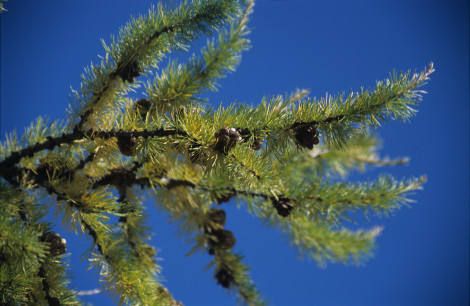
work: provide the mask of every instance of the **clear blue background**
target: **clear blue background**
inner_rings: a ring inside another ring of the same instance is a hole
[[[425,90],[429,92],[420,107],[418,116],[409,123],[393,122],[385,124],[379,132],[384,141],[383,155],[394,157],[407,156],[411,158],[409,166],[376,169],[370,172],[354,175],[354,179],[372,179],[382,172],[390,172],[398,178],[427,174],[429,179],[424,189],[411,197],[418,202],[410,209],[404,208],[391,218],[374,218],[365,226],[382,225],[386,228],[379,238],[375,257],[360,267],[331,264],[324,270],[311,261],[299,260],[297,252],[289,247],[279,232],[264,228],[248,214],[235,208],[233,203],[224,205],[228,215],[227,228],[235,233],[237,240],[236,251],[243,251],[259,288],[274,305],[469,305],[469,1],[419,1],[415,0],[383,1],[301,1],[266,1],[258,0],[251,24],[253,48],[245,53],[239,71],[220,81],[222,88],[218,93],[209,95],[212,103],[239,101],[256,104],[265,95],[283,94],[299,88],[310,88],[313,96],[374,86],[376,80],[385,79],[392,70],[421,70],[433,60],[436,70]],[[39,115],[48,115],[51,119],[64,118],[71,86],[79,88],[79,76],[90,62],[98,62],[97,56],[104,54],[99,38],[109,39],[133,14],[145,13],[154,0],[72,1],[31,1],[11,0],[6,3],[7,12],[1,13],[1,135],[16,129],[21,134],[24,128]],[[207,255],[183,256],[190,248],[178,239],[172,226],[167,225],[165,216],[158,213],[152,203],[148,203],[147,213],[152,215],[150,224],[155,228],[153,243],[158,247],[166,285],[177,299],[188,305],[235,305],[234,299],[215,283],[211,271],[203,273],[203,267],[212,259]],[[80,262],[81,251],[91,242],[58,229],[68,240],[74,287],[80,291],[97,288],[93,272],[85,272],[87,262]],[[99,305],[110,305],[112,300],[99,294],[81,299]]]

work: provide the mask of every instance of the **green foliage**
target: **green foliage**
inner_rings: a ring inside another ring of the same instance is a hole
[[[389,215],[408,203],[410,193],[421,188],[426,178],[399,180],[383,175],[375,181],[350,183],[344,180],[352,170],[364,171],[370,166],[387,166],[406,163],[406,159],[380,158],[377,153],[380,142],[372,132],[389,119],[406,121],[416,114],[415,107],[422,98],[420,89],[433,71],[432,65],[419,74],[392,73],[389,79],[377,83],[375,88],[320,98],[310,98],[305,90],[286,96],[265,97],[257,106],[235,104],[211,108],[203,104],[203,92],[218,90],[217,80],[235,69],[240,62],[241,52],[249,49],[247,25],[254,1],[216,0],[195,0],[176,7],[159,5],[146,15],[132,19],[109,44],[102,42],[106,53],[99,65],[91,65],[82,77],[81,89],[72,92],[67,122],[52,122],[39,118],[19,139],[13,132],[0,147],[0,295],[2,304],[77,304],[74,291],[69,288],[63,254],[66,245],[43,218],[51,211],[68,231],[89,236],[90,248],[82,255],[99,274],[101,290],[110,294],[118,304],[178,305],[160,282],[162,276],[155,258],[155,248],[148,245],[152,229],[146,226],[144,199],[152,197],[160,212],[167,214],[192,248],[188,254],[203,252],[213,256],[207,268],[213,268],[216,282],[237,295],[241,304],[260,305],[267,303],[256,288],[241,254],[232,252],[237,237],[225,225],[225,212],[215,206],[234,199],[267,226],[281,229],[292,246],[321,265],[328,262],[359,263],[370,257],[380,228],[352,231],[346,227],[352,216]],[[170,58],[167,68],[158,69],[166,54],[185,49],[197,38],[214,35],[198,55],[194,54],[184,63]],[[127,94],[141,86],[136,77],[155,71],[155,78],[145,84],[146,97],[135,100]]]
[[[56,245],[49,239],[44,238],[50,231],[50,225],[43,220],[44,207],[36,203],[40,196],[35,193],[27,193],[0,182],[0,232],[0,303],[5,305],[24,304],[32,304],[45,300],[49,302],[54,298],[71,305],[77,304],[73,291],[67,288],[68,280],[66,276],[66,266],[61,260],[62,252],[57,250]]]

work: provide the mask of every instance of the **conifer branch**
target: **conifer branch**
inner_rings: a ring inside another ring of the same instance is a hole
[[[147,270],[151,270],[155,268],[156,259],[153,257],[157,254],[155,248],[149,245],[144,243],[144,239],[145,231],[149,229],[143,226],[146,218],[136,213],[134,213],[120,218],[126,242],[132,250],[132,255],[134,259],[142,269]]]
[[[48,136],[46,141],[35,144],[22,149],[21,150],[12,152],[11,155],[0,162],[0,176],[4,176],[11,172],[11,168],[20,161],[23,157],[32,157],[34,154],[44,150],[52,150],[56,147],[66,144],[70,144],[76,141],[84,139],[92,139],[99,138],[108,139],[113,137],[120,138],[133,138],[143,137],[141,138],[158,137],[180,136],[184,137],[188,135],[184,131],[173,129],[166,129],[162,127],[152,131],[145,130],[143,131],[96,131],[92,130],[86,131],[81,131],[75,130],[71,133],[67,134],[63,133],[62,135],[56,137]],[[90,157],[91,160],[94,157]]]
[[[281,229],[289,235],[291,243],[298,248],[301,253],[312,258],[321,265],[325,265],[327,261],[345,263],[352,262],[356,264],[363,262],[366,258],[371,256],[371,251],[374,247],[375,239],[381,232],[381,228],[374,228],[368,231],[361,230],[354,232],[344,229],[337,231],[333,231],[328,227],[316,224],[306,218],[298,217],[295,222],[289,222],[282,220],[279,222]]]
[[[129,284],[125,278],[123,269],[124,267],[119,265],[116,261],[108,252],[104,245],[106,238],[98,234],[99,229],[94,227],[86,218],[86,214],[80,214],[79,221],[83,231],[87,233],[93,240],[93,244],[98,251],[100,256],[105,260],[103,261],[98,258],[96,258],[106,271],[105,278],[109,277],[113,278],[113,282],[107,282],[107,290],[113,292],[113,289],[117,289],[119,292],[113,293],[119,298],[120,304],[127,300],[141,300],[141,297],[136,288]]]
[[[208,90],[216,90],[216,86],[215,79],[223,77],[229,71],[233,71],[240,60],[240,52],[249,48],[249,41],[244,38],[248,33],[247,24],[249,15],[252,11],[253,4],[252,0],[247,6],[244,15],[230,26],[230,31],[220,31],[218,37],[218,45],[213,41],[209,42],[206,48],[201,51],[203,57],[197,57],[193,56],[188,63],[184,65],[180,65],[175,61],[170,62],[168,66],[162,74],[154,79],[153,84],[147,86],[147,92],[156,109],[161,113],[186,105],[192,101],[195,101],[194,96]]]
[[[225,109],[220,107],[217,111],[209,111],[204,114],[201,121],[201,114],[188,113],[184,130],[198,139],[191,130],[196,130],[196,125],[211,125],[220,126],[228,121],[232,122],[233,126],[250,129],[255,137],[281,137],[277,142],[284,145],[289,144],[284,139],[293,137],[290,133],[309,127],[315,128],[328,144],[332,143],[341,148],[350,136],[356,134],[366,127],[374,128],[389,118],[407,120],[417,112],[412,107],[420,101],[422,92],[416,89],[423,85],[433,71],[433,67],[431,63],[428,68],[419,74],[402,73],[398,75],[394,74],[391,78],[382,82],[378,82],[375,90],[370,92],[363,90],[359,93],[349,95],[345,98],[341,95],[337,97],[328,97],[324,99],[302,101],[289,109],[280,96],[268,103],[264,102],[256,108],[242,105],[231,106]],[[197,116],[199,122],[195,122]]]
[[[243,190],[225,186],[217,187],[196,184],[186,180],[161,177],[161,186],[169,190],[178,187],[188,187],[213,194],[216,201],[220,204],[227,201],[236,196],[243,196],[248,200],[252,198],[259,198],[270,202],[271,211],[277,211],[280,216],[288,216],[292,209],[296,217],[301,215],[307,216],[316,222],[330,226],[341,226],[341,220],[349,220],[348,213],[361,210],[366,214],[371,211],[379,215],[388,215],[410,201],[404,196],[415,190],[419,190],[427,179],[423,177],[407,181],[396,181],[389,177],[382,177],[376,182],[365,184],[347,184],[341,183],[331,184],[327,182],[309,184],[304,182],[290,186],[291,192],[287,191],[287,194],[280,194],[274,195],[257,191]]]
[[[168,211],[172,219],[177,221],[182,233],[193,236],[190,240],[196,243],[188,255],[197,250],[202,250],[216,257],[208,266],[215,265],[215,277],[218,283],[225,288],[235,290],[244,304],[255,305],[262,305],[264,300],[260,295],[249,275],[248,271],[248,267],[241,262],[242,257],[229,251],[235,246],[235,237],[231,231],[224,229],[225,221],[225,211],[218,209],[208,209],[208,203],[205,202],[203,194],[191,187],[194,184],[181,180],[174,180],[163,178],[162,186],[165,191],[157,193],[157,195],[165,205],[161,207]],[[191,189],[190,193],[185,193],[184,199],[178,197],[184,189]],[[181,207],[188,207],[184,211]]]
[[[264,297],[263,298],[251,279],[249,273],[249,267],[242,262],[243,256],[234,253],[230,251],[219,250],[215,252],[215,258],[211,265],[215,265],[215,271],[216,269],[215,278],[220,285],[237,293],[238,299],[240,304],[253,305],[266,305],[268,304]]]
[[[207,241],[209,249],[208,254],[216,256],[210,265],[215,265],[215,277],[218,284],[227,289],[236,289],[241,300],[244,304],[253,305],[258,305],[265,304],[249,275],[248,271],[248,267],[241,262],[242,256],[235,254],[231,251],[236,241],[231,231],[224,229],[225,221],[225,211],[218,209],[211,209],[204,214],[204,219],[200,225],[204,230],[203,239]]]
[[[71,133],[67,134],[63,133],[62,135],[56,137],[48,136],[46,141],[29,146],[18,151],[12,152],[10,156],[0,162],[0,175],[3,176],[8,169],[20,161],[20,159],[26,157],[31,157],[36,153],[45,150],[51,150],[60,145],[72,143],[75,141],[88,138],[90,139],[99,138],[108,139],[112,137],[121,138],[136,138],[141,137],[145,138],[154,137],[162,137],[175,136],[188,137],[188,131],[171,128],[167,129],[161,127],[151,131],[146,130],[140,131],[96,131],[92,130],[86,131],[81,131],[75,130]],[[344,119],[345,117],[334,116],[321,121],[313,121],[306,123],[300,121],[293,123],[291,127],[287,128],[284,132],[278,131],[281,134],[287,131],[298,128],[299,126],[320,125],[323,123],[330,123]],[[416,79],[426,79],[421,76],[420,77],[416,77]],[[260,175],[257,174],[254,176],[258,177]],[[432,72],[432,67],[430,71]]]
[[[101,64],[101,69],[90,68],[90,81],[85,78],[82,91],[84,97],[84,105],[79,120],[74,129],[82,130],[89,117],[96,111],[95,107],[116,95],[120,91],[125,90],[119,79],[131,83],[151,64],[155,65],[168,52],[177,48],[182,48],[184,44],[197,38],[201,32],[209,35],[211,31],[231,19],[239,15],[239,5],[237,0],[215,0],[205,1],[197,0],[189,4],[185,2],[179,7],[173,10],[164,12],[163,6],[159,4],[158,12],[149,11],[148,17],[131,20],[120,32],[120,38],[117,42],[113,40],[109,47],[104,44],[106,50],[116,63],[114,68],[107,60]],[[89,99],[87,93],[92,93]],[[94,80],[99,86],[95,87]]]
[[[336,145],[341,147],[345,142],[345,136],[350,134],[356,130],[355,125],[360,125],[360,128],[368,127],[373,128],[380,126],[380,122],[386,121],[390,118],[406,121],[416,113],[412,106],[417,105],[420,100],[422,91],[418,91],[417,88],[423,85],[425,81],[429,79],[429,75],[435,71],[432,63],[424,71],[419,74],[401,73],[399,75],[393,74],[389,79],[377,83],[375,91],[371,92],[362,90],[358,93],[354,94],[349,94],[344,101],[341,95],[335,98],[328,97],[319,101],[311,101],[317,105],[313,110],[307,104],[298,104],[300,105],[292,110],[301,116],[296,121],[301,121],[307,124],[316,126],[323,131],[327,144],[332,142]],[[306,118],[305,115],[310,116],[313,120]],[[300,111],[304,111],[302,115],[300,115]]]
[[[402,193],[417,189],[425,182],[425,178],[409,182],[396,182],[389,178],[381,178],[376,184],[366,185],[351,184],[347,185],[341,183],[333,184],[324,183],[320,184],[316,183],[312,186],[307,185],[303,181],[300,186],[293,185],[292,189],[305,193],[306,186],[308,186],[308,193],[299,198],[282,195],[277,195],[289,202],[298,203],[313,201],[316,204],[302,205],[303,209],[307,209],[305,213],[321,220],[326,219],[335,224],[350,211],[357,208],[370,209],[378,213],[386,213],[393,209],[399,207],[399,203],[406,203],[405,198],[401,197]],[[137,184],[143,187],[150,186],[149,178],[141,177],[137,179],[134,172],[139,167],[135,166],[132,170],[121,170],[112,172],[93,184],[93,189],[105,185],[115,185],[119,190]],[[217,192],[227,191],[234,195],[241,195],[271,199],[270,195],[263,193],[246,190],[240,190],[230,187],[223,187],[216,189],[202,185],[197,185],[190,181],[181,179],[166,178],[160,175],[164,187],[169,190],[178,187],[188,187],[204,191]],[[50,184],[45,177],[41,177],[26,169],[27,172],[19,177],[27,176],[33,177],[35,182],[44,187],[49,191],[58,195],[58,200],[66,199],[67,195],[59,192]],[[69,204],[76,207],[85,212],[99,213],[96,209],[73,199]],[[326,210],[335,212],[336,214],[325,214]],[[341,198],[337,198],[336,194],[342,194]]]
[[[325,222],[330,225],[335,226],[341,225],[341,220],[349,220],[348,213],[360,210],[367,216],[368,212],[373,212],[379,215],[389,215],[410,201],[404,196],[415,190],[421,189],[426,180],[426,176],[416,179],[397,181],[390,177],[380,177],[376,182],[351,184],[322,182],[302,183],[303,187],[298,186],[297,191],[301,194],[298,199],[299,205],[296,206],[295,214],[307,216],[320,222]],[[291,187],[296,190],[295,184]]]
[[[78,304],[71,291],[66,287],[65,268],[59,257],[65,252],[65,242],[60,236],[49,231],[50,225],[41,220],[43,215],[32,198],[28,199],[28,194],[17,191],[13,193],[9,186],[0,183],[0,230],[0,260],[2,268],[0,275],[0,289],[1,303],[12,304],[22,304],[29,302],[44,303],[44,300],[55,305],[60,301],[66,302],[71,305]],[[41,288],[40,292],[36,292],[33,288]],[[18,219],[18,211],[22,216]]]
[[[57,201],[66,201],[70,206],[78,209],[83,212],[90,213],[103,213],[103,212],[119,214],[119,210],[110,205],[106,207],[94,206],[94,204],[99,204],[94,202],[87,203],[77,198],[70,197],[66,192],[62,192],[56,189],[54,185],[50,181],[49,173],[38,174],[29,169],[21,168],[15,165],[10,171],[5,174],[4,178],[14,186],[19,186],[24,181],[29,181],[33,184],[28,187],[31,188],[37,188],[44,187],[49,194],[55,194],[57,197]],[[59,173],[61,174],[54,179],[61,180],[74,175],[74,172],[65,172]],[[21,218],[25,220],[25,217],[20,214]]]
[[[299,151],[295,149],[286,150],[284,156],[280,156],[276,164],[284,165],[282,172],[288,175],[292,172],[301,173],[306,176],[316,175],[330,177],[337,175],[344,179],[351,170],[365,171],[367,165],[378,166],[391,166],[407,164],[409,158],[398,158],[394,159],[380,157],[377,152],[380,147],[380,141],[372,134],[363,134],[348,140],[343,149],[335,147],[329,147],[325,144],[320,144],[310,151]]]
[[[93,240],[93,244],[98,252],[92,261],[100,270],[104,269],[105,273],[102,280],[103,290],[111,293],[121,303],[133,302],[138,301],[145,304],[162,303],[170,303],[170,305],[179,305],[178,302],[174,301],[168,291],[156,282],[154,275],[156,271],[156,267],[154,259],[155,251],[153,248],[142,243],[140,236],[144,234],[145,228],[138,228],[135,222],[143,219],[138,216],[136,220],[130,221],[131,215],[127,215],[124,231],[112,233],[106,226],[96,219],[103,217],[98,214],[92,215],[79,209],[78,219],[82,231],[88,234]],[[131,247],[131,252],[125,251],[126,245]],[[121,242],[117,244],[112,241]]]
[[[68,124],[54,122],[50,124],[40,118],[27,129],[19,141],[14,133],[0,147],[0,287],[1,304],[46,303],[50,305],[76,303],[75,293],[65,287],[65,267],[59,256],[66,248],[59,235],[51,232],[49,225],[41,220],[51,208],[64,218],[69,228],[80,231],[91,237],[92,243],[88,255],[92,266],[100,270],[100,291],[109,293],[120,304],[126,303],[180,305],[156,279],[160,271],[155,259],[156,251],[149,245],[143,205],[134,193],[136,185],[153,191],[159,208],[167,212],[194,245],[190,253],[201,250],[214,256],[215,278],[222,287],[235,291],[241,304],[260,305],[265,303],[250,277],[248,266],[242,263],[242,255],[232,252],[236,236],[225,227],[225,211],[213,207],[235,198],[244,200],[247,210],[269,226],[281,228],[301,253],[323,264],[328,261],[358,262],[370,256],[379,228],[354,232],[343,228],[343,221],[350,221],[351,212],[373,213],[387,216],[411,201],[406,196],[423,185],[425,178],[398,181],[387,176],[365,183],[340,183],[332,175],[344,176],[351,170],[362,169],[367,165],[400,165],[404,160],[381,159],[376,153],[378,141],[364,133],[390,119],[410,120],[423,92],[419,90],[434,70],[432,64],[420,74],[393,73],[388,80],[377,82],[375,89],[317,99],[308,98],[309,91],[299,89],[294,94],[263,99],[257,107],[238,104],[212,109],[201,107],[199,93],[217,89],[217,80],[236,68],[240,61],[240,54],[249,47],[247,23],[255,1],[247,0],[184,0],[182,5],[172,9],[161,4],[143,17],[133,18],[108,45],[103,44],[107,54],[98,66],[91,65],[84,73],[80,91],[73,91],[74,100]],[[148,97],[134,101],[125,95],[139,84],[132,84],[138,76],[155,68],[169,52],[187,48],[190,41],[218,30],[218,38],[210,40],[199,56],[192,56],[184,66],[173,61],[146,88]],[[44,190],[55,198],[51,204],[38,201]],[[110,214],[118,216],[119,222],[109,223]]]

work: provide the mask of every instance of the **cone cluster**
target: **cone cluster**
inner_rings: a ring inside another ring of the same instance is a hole
[[[226,214],[224,210],[220,209],[211,209],[206,215],[208,220],[212,223],[219,225],[222,227],[225,225],[226,219]]]
[[[272,197],[271,200],[275,209],[276,209],[278,214],[284,217],[287,217],[291,212],[293,208],[292,204],[290,203],[290,199],[285,197],[281,197],[283,196],[277,198]]]
[[[313,149],[313,146],[318,144],[319,143],[318,132],[316,128],[313,124],[305,124],[301,122],[294,124],[293,128],[295,132],[295,138],[298,144],[304,148]]]
[[[134,137],[127,135],[122,135],[117,138],[117,144],[120,151],[123,155],[128,156],[133,156],[135,153],[136,143],[137,139]]]
[[[206,233],[209,237],[207,241],[209,246],[209,254],[215,254],[215,249],[219,249],[226,250],[232,249],[236,242],[236,240],[232,232],[228,230],[224,229],[225,224],[226,220],[226,215],[224,210],[218,209],[211,209],[206,215],[208,222],[205,229]]]
[[[233,283],[234,279],[233,275],[232,275],[228,269],[224,268],[221,268],[216,272],[215,277],[217,279],[217,283],[221,285],[221,286],[225,288],[229,288],[232,283]]]
[[[142,71],[139,66],[136,60],[131,62],[125,65],[118,71],[118,75],[120,76],[123,81],[127,81],[132,84],[135,80],[135,78],[141,75]]]
[[[216,140],[215,149],[217,152],[227,154],[229,150],[233,148],[238,142],[244,143],[249,141],[249,139],[253,136],[249,129],[245,128],[221,128],[215,135]],[[254,137],[253,142],[250,147],[254,150],[259,150],[262,146],[263,140],[257,137]]]
[[[49,250],[51,255],[54,256],[58,256],[64,254],[66,251],[66,240],[61,237],[58,233],[49,232],[45,232],[40,238],[40,242],[41,241],[49,243]]]
[[[216,142],[215,146],[215,150],[221,153],[227,154],[237,143],[238,142],[242,140],[242,139],[239,133],[236,129],[232,128],[222,128],[215,134]]]
[[[134,111],[135,112],[139,114],[141,118],[145,118],[151,107],[151,101],[145,98],[142,98],[135,102],[133,107]]]

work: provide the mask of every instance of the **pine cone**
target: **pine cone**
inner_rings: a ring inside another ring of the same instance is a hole
[[[227,128],[221,128],[215,135],[216,139],[215,150],[221,153],[223,153],[228,145],[229,139],[230,141],[229,132]]]
[[[145,98],[143,98],[135,102],[133,107],[134,111],[138,113],[142,118],[145,118],[147,114],[151,107],[151,101]]]
[[[278,214],[284,217],[287,217],[291,212],[293,208],[293,207],[290,203],[290,202],[289,198],[284,197],[280,196],[276,201],[276,198],[272,197],[271,200],[275,209],[276,209]]]
[[[220,209],[211,209],[207,214],[206,212],[206,216],[210,222],[220,225],[223,229],[224,224],[225,226],[226,218],[226,214],[224,210]]]
[[[260,150],[262,148],[263,140],[259,138],[255,137],[254,140],[253,144],[249,147],[252,147],[250,148],[256,151]]]
[[[318,133],[316,127],[313,125],[305,125],[301,122],[294,124],[293,128],[295,129],[295,138],[300,145],[300,146],[305,147],[309,149],[313,149],[313,146],[318,144],[319,142]],[[300,126],[300,128],[296,129],[295,128],[297,127]]]
[[[233,283],[234,279],[233,275],[230,272],[230,271],[224,268],[220,268],[217,272],[215,276],[216,280],[217,278],[217,283],[221,285],[221,286],[225,288],[229,288],[232,283]]]
[[[215,230],[211,232],[211,236],[208,240],[209,246],[212,248],[220,248],[225,250],[232,249],[236,242],[236,240],[232,232],[228,230],[222,229],[218,229],[220,230]]]
[[[132,61],[123,67],[119,70],[118,74],[124,82],[125,81],[129,81],[127,82],[132,83],[134,82],[136,77],[140,76],[142,72],[139,66],[138,65],[137,61]]]
[[[49,243],[49,249],[50,253],[52,256],[56,256],[64,254],[66,251],[66,240],[61,237],[58,233],[49,232],[45,232],[40,238],[40,242],[41,241]]]
[[[236,130],[238,131],[241,137],[243,142],[247,142],[252,135],[251,134],[250,130],[247,128],[237,128]]]
[[[229,142],[227,151],[229,150],[236,145],[237,142],[241,140],[241,137],[237,130],[233,128],[230,128],[229,131]]]
[[[229,150],[235,146],[237,142],[241,140],[241,137],[237,130],[233,128],[221,128],[215,135],[216,139],[215,150],[221,153],[228,153]]]
[[[137,138],[125,135],[123,136],[118,137],[117,142],[118,147],[121,153],[126,156],[132,156],[135,154],[136,140],[136,139]]]

